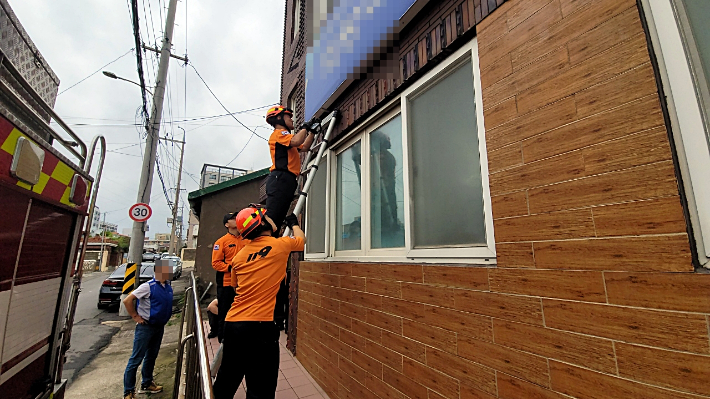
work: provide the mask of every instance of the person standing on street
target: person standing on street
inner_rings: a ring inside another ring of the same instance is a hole
[[[218,307],[218,321],[217,333],[218,341],[222,343],[224,322],[227,313],[234,299],[235,291],[231,284],[231,265],[232,259],[244,246],[244,242],[238,232],[235,220],[236,213],[228,213],[223,218],[223,223],[228,232],[214,243],[212,257],[212,266],[216,273],[216,280]]]
[[[165,325],[172,315],[173,291],[170,283],[172,279],[172,268],[166,261],[158,260],[155,267],[155,275],[153,279],[142,284],[126,297],[123,302],[129,314],[136,323],[132,355],[128,361],[124,374],[124,399],[135,399],[136,375],[138,366],[143,362],[141,387],[138,393],[157,393],[162,391],[162,386],[156,385],[153,379],[153,371],[155,363],[161,344]]]
[[[314,139],[314,133],[317,122],[312,121],[303,125],[295,135],[291,132],[294,128],[293,119],[293,111],[280,105],[270,108],[267,112],[266,121],[275,128],[269,139],[269,145],[272,164],[266,183],[266,192],[267,196],[266,205],[269,216],[276,226],[275,233],[279,231],[296,193],[297,185],[297,178],[300,173],[300,158],[299,151],[308,151]]]
[[[293,232],[293,236],[276,238],[271,235],[277,227],[263,208],[248,207],[239,212],[236,218],[236,222],[242,237],[251,240],[232,260],[232,285],[238,284],[236,296],[227,315],[224,329],[223,358],[214,386],[215,399],[232,399],[243,379],[246,378],[247,392],[247,399],[274,399],[278,378],[280,350],[278,342],[279,332],[273,318],[277,292],[286,275],[287,261],[291,253],[303,251],[306,239],[305,235],[298,225],[298,218],[293,213],[284,219]]]

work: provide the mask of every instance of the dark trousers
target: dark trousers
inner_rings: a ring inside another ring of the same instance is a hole
[[[287,214],[295,196],[297,185],[297,180],[296,176],[289,172],[276,170],[271,172],[267,179],[266,186],[266,192],[267,196],[266,203],[267,214],[274,222],[279,231],[283,222]]]
[[[164,325],[137,324],[135,330],[133,347],[133,351],[124,373],[124,396],[130,392],[134,392],[136,383],[136,374],[138,366],[143,362],[142,375],[142,386],[150,385],[153,379],[153,371],[156,359],[158,355],[162,340],[164,329]]]
[[[224,287],[217,287],[218,311],[218,341],[222,343],[223,337],[223,333],[225,321],[226,316],[234,300],[235,294],[234,288],[230,286]]]
[[[274,399],[277,385],[278,377],[280,351],[278,343],[279,334],[273,322],[242,321],[244,322],[226,322],[225,326],[223,346],[223,359],[214,386],[215,399],[233,399],[236,392],[243,379],[246,378],[247,392],[246,399]]]
[[[288,270],[285,279],[281,283],[276,297],[276,301],[274,313],[274,321],[279,329],[287,330],[288,328],[289,293],[290,278],[291,274]]]

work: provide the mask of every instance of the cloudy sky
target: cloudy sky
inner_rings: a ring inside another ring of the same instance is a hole
[[[136,122],[137,111],[141,104],[140,89],[132,84],[108,78],[99,73],[63,93],[68,88],[135,47],[127,0],[8,0],[28,33],[61,81],[55,111],[88,143],[95,134],[106,136],[109,150],[97,204],[106,215],[106,221],[119,224],[119,232],[132,226],[127,210],[136,200],[142,153]],[[190,61],[230,112],[237,112],[273,104],[279,100],[284,0],[237,1],[233,0],[179,0],[172,52],[181,56],[187,51]],[[170,97],[166,99],[161,136],[182,137],[181,126],[187,133],[182,187],[188,190],[181,195],[186,221],[188,212],[187,193],[198,189],[199,174],[204,163],[223,165],[231,161],[244,146],[251,133],[229,116],[185,122],[180,121],[226,114],[189,65],[186,69],[179,60],[171,60],[168,87]],[[142,39],[148,44],[160,42],[168,0],[139,0]],[[153,209],[149,235],[171,231],[165,220],[171,215],[157,173],[152,188],[151,205]],[[255,170],[269,166],[270,162],[266,141],[254,137],[242,154],[230,166]],[[179,147],[169,142],[161,143],[159,153],[165,185],[172,201],[176,184]],[[138,81],[135,55],[129,53],[104,69],[131,80]],[[263,118],[265,108],[236,115],[238,119],[265,138],[270,132]],[[148,83],[153,86],[157,71],[157,57],[149,54],[144,66]]]

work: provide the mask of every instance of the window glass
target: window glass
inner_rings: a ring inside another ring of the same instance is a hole
[[[704,75],[706,82],[710,82],[710,1],[706,0],[681,0],[684,4],[690,24],[690,28],[700,57],[701,66],[703,70],[701,73]]]
[[[403,176],[402,125],[401,116],[397,116],[370,134],[370,186],[371,248],[391,248],[404,247],[405,243],[404,228],[404,193]]]
[[[301,0],[296,0],[294,1],[293,24],[293,30],[292,39],[296,38],[300,29],[301,9]]]
[[[413,214],[412,228],[413,246],[418,248],[486,244],[485,223],[476,112],[475,108],[472,64],[470,60],[409,101],[408,117],[411,145],[411,182]]]
[[[325,253],[326,213],[326,183],[327,179],[326,162],[324,159],[320,164],[317,172],[313,180],[308,198],[308,210],[307,208],[308,224],[307,229],[309,233],[307,243],[307,253]]]
[[[361,144],[359,141],[348,149],[340,153],[337,157],[336,210],[336,227],[335,250],[361,250]]]

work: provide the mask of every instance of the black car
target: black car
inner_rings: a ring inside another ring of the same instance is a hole
[[[98,309],[104,309],[113,306],[119,306],[123,283],[127,265],[126,264],[122,264],[103,282],[99,294],[97,305]],[[141,284],[150,280],[154,277],[154,263],[144,262],[141,267],[140,282]]]

